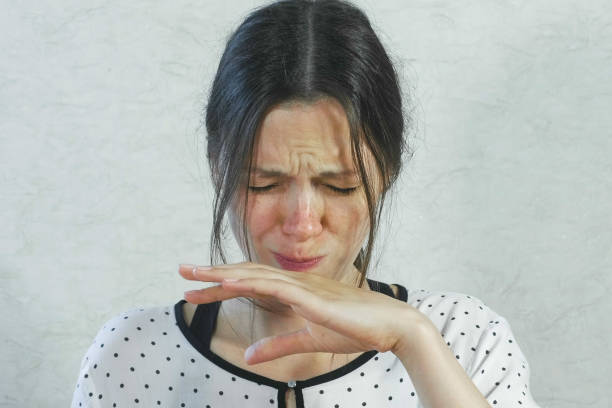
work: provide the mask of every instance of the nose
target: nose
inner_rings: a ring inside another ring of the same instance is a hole
[[[321,233],[322,229],[321,217],[322,215],[319,200],[314,191],[309,187],[303,187],[293,186],[289,189],[285,203],[284,217],[282,227],[283,233],[292,236],[299,241],[304,241]]]

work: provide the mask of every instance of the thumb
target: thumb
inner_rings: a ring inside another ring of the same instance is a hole
[[[293,354],[304,353],[316,351],[313,346],[312,338],[309,333],[306,327],[305,328],[292,332],[270,337],[262,338],[247,348],[244,355],[246,362],[250,365],[271,360],[288,355]]]

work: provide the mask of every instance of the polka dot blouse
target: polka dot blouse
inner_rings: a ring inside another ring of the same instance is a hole
[[[302,381],[279,382],[239,368],[210,351],[210,341],[221,302],[198,305],[190,327],[184,320],[182,310],[185,299],[173,305],[131,309],[107,321],[99,331],[82,360],[71,407],[187,407],[191,408],[268,407],[285,408],[285,394],[289,387],[294,389],[297,407],[345,408],[364,407],[378,408],[383,407],[411,408],[422,407],[417,392],[400,360],[391,352],[368,351],[349,363],[333,371]],[[398,299],[408,303],[426,315],[436,326],[461,365],[492,407],[513,407],[538,408],[529,390],[530,367],[516,340],[507,321],[475,297],[459,293],[409,290],[398,284]],[[372,289],[394,297],[389,284],[367,279]]]

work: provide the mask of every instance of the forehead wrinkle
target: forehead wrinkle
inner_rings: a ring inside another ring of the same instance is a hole
[[[332,143],[326,143],[326,138],[313,137],[310,144],[305,140],[297,140],[289,138],[284,144],[274,142],[274,136],[270,139],[264,138],[257,152],[252,172],[261,176],[280,176],[289,172],[293,174],[298,174],[302,171],[313,173],[328,173],[324,176],[335,176],[330,173],[347,172],[353,167],[349,156],[341,154],[341,150],[348,151]]]
[[[307,149],[307,151],[300,151],[297,149],[290,152],[289,157],[289,172],[295,175],[299,174],[303,171],[307,173],[316,173],[317,169],[322,164],[321,151],[315,148],[316,149]]]

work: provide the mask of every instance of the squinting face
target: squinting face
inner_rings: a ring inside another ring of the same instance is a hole
[[[253,256],[253,261],[284,269],[318,274],[339,280],[356,272],[353,263],[370,229],[365,195],[351,158],[351,148],[348,122],[342,106],[334,99],[324,99],[310,105],[296,104],[275,106],[265,117],[257,136],[249,185],[249,196],[246,215],[247,233]],[[234,204],[230,212],[231,227],[236,237],[241,224],[236,215],[236,206]],[[374,162],[366,149],[366,166],[370,180],[378,186],[372,171]]]

